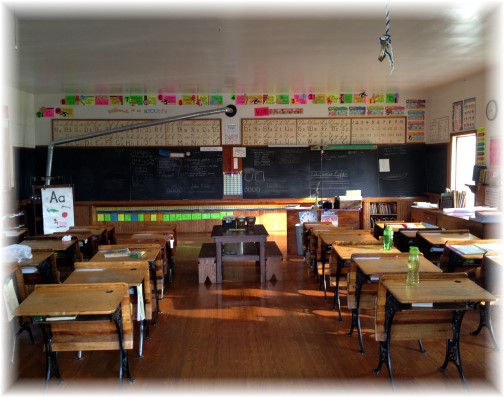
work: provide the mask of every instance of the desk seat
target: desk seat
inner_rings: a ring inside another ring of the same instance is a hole
[[[119,346],[117,330],[113,322],[109,321],[83,321],[61,322],[55,321],[51,323],[52,339],[52,351],[56,352],[61,351],[81,351],[104,350],[118,350]],[[52,287],[63,288],[67,290],[76,292],[77,296],[80,289],[104,288],[108,285],[111,289],[120,287],[123,291],[123,298],[121,304],[121,308],[124,342],[123,347],[128,350],[133,348],[133,320],[128,287],[126,284],[110,283],[104,283],[102,284],[72,284],[44,285],[38,286],[35,288],[47,289]]]
[[[144,334],[146,339],[150,339],[147,320],[152,320],[154,311],[150,275],[149,261],[134,261],[124,262],[118,261],[116,262],[76,262],[75,265],[76,272],[72,273],[66,281],[67,284],[70,280],[74,283],[95,282],[127,282],[130,288],[130,297],[133,313],[133,318],[139,321],[140,325],[138,353],[138,357],[143,357],[143,346]],[[136,289],[138,281],[137,274],[143,274],[142,293],[143,299],[140,299],[136,293]],[[109,270],[106,273],[98,271],[98,269]],[[131,293],[131,287],[135,292],[134,297]],[[140,302],[144,308],[138,306]],[[143,308],[145,311],[145,315],[143,315]]]

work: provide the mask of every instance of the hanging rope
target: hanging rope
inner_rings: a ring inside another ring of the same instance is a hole
[[[389,60],[389,64],[391,68],[390,75],[394,69],[394,63],[392,47],[391,43],[390,28],[390,16],[388,8],[388,4],[386,7],[386,27],[385,34],[380,37],[381,50],[380,54],[378,58],[381,63],[386,56]]]

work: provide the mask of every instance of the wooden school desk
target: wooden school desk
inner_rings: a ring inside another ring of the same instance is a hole
[[[51,249],[32,249],[32,258],[24,258],[19,262],[10,262],[9,264],[15,265],[19,264],[22,272],[24,283],[23,294],[28,295],[33,289],[36,284],[45,284],[60,283],[60,277],[59,272],[57,269],[56,259],[54,251]]]
[[[417,242],[419,249],[424,255],[428,259],[435,263],[439,263],[441,255],[443,252],[446,241],[451,240],[456,240],[460,241],[469,240],[476,240],[480,238],[472,234],[466,229],[460,229],[456,230],[435,230],[417,231]]]
[[[355,327],[357,330],[360,349],[360,353],[364,353],[360,320],[361,299],[363,290],[363,286],[374,285],[370,289],[366,289],[366,298],[371,305],[366,308],[374,309],[374,301],[376,296],[379,277],[384,274],[395,273],[407,273],[407,266],[409,253],[383,253],[379,254],[352,254],[350,268],[348,279],[348,286],[347,303],[352,312],[352,321],[350,330],[347,336],[351,336]],[[441,273],[442,271],[436,265],[429,261],[421,253],[419,256],[420,262],[419,273]]]
[[[476,281],[481,286],[486,290],[496,296],[500,301],[501,297],[502,283],[504,272],[504,257],[501,250],[500,252],[491,251],[484,254],[480,269],[480,274]],[[487,327],[494,347],[497,351],[499,349],[493,329],[491,312],[492,308],[491,302],[479,302],[480,320],[477,329],[470,333],[475,336],[478,335],[483,328]]]
[[[265,258],[267,236],[269,235],[264,226],[260,224],[257,224],[252,227],[245,227],[242,229],[227,228],[220,225],[213,226],[211,236],[216,245],[216,283],[222,283],[222,264],[226,261],[246,261],[248,260],[259,261],[260,265],[260,282],[266,282],[266,256]],[[223,243],[233,243],[238,244],[243,243],[243,254],[223,254]],[[248,248],[252,246],[247,243],[257,243],[259,247],[255,247],[249,252]]]
[[[45,237],[41,236],[35,237],[28,237],[19,244],[30,246],[32,249],[52,249],[55,253],[57,266],[60,274],[60,281],[64,281],[69,274],[74,270],[73,266],[74,262],[82,260],[82,256],[80,250],[79,241],[77,238],[73,238],[69,241],[64,241],[59,237],[49,236]]]
[[[391,339],[404,340],[445,339],[447,344],[445,360],[440,369],[446,370],[448,364],[451,360],[456,366],[461,379],[465,383],[460,354],[460,330],[464,314],[470,308],[480,301],[495,301],[495,297],[472,281],[463,273],[421,273],[419,287],[410,287],[405,284],[406,274],[385,274],[380,278],[375,319],[375,338],[380,344],[380,350],[378,366],[373,370],[378,375],[383,364],[387,367],[390,381],[393,385],[391,358]]]
[[[50,379],[54,376],[61,379],[58,361],[58,351],[115,350],[119,350],[120,354],[119,365],[120,365],[119,376],[122,383],[123,376],[127,376],[130,383],[134,382],[129,370],[127,349],[133,348],[133,330],[128,288],[126,283],[101,283],[99,284],[68,284],[38,285],[30,296],[21,303],[13,313],[17,316],[32,317],[33,322],[39,324],[43,334],[46,359],[46,388]]]
[[[305,251],[307,254],[308,263],[313,272],[313,276],[316,277],[318,255],[317,257],[318,237],[318,233],[316,232],[322,231],[326,231],[326,232],[338,230],[338,227],[333,225],[331,222],[304,222],[303,225],[303,234],[305,245]]]
[[[402,228],[397,230],[394,235],[394,243],[397,248],[402,252],[409,252],[409,247],[414,246],[418,246],[417,241],[417,232],[423,232],[427,230],[430,231],[441,230],[441,227],[433,226],[435,227],[423,228]]]
[[[64,237],[69,235],[78,239],[79,243],[80,251],[84,259],[88,259],[92,257],[96,251],[93,248],[93,235],[90,230],[71,231],[69,230],[64,232],[56,232],[51,234],[50,236],[54,236],[60,238]]]
[[[71,273],[65,281],[65,284],[83,284],[106,283],[126,283],[129,288],[134,288],[137,296],[135,318],[140,323],[139,332],[139,338],[138,357],[143,357],[143,344],[144,334],[147,329],[146,308],[144,296],[144,292],[150,287],[149,279],[149,267],[148,262],[140,262],[145,265],[143,268],[139,266],[139,262],[131,262],[132,266],[126,266],[116,267],[113,263],[107,262],[108,265],[112,265],[112,267],[105,267],[99,268],[95,267],[93,262],[77,262],[75,271]],[[102,262],[99,266],[103,266]]]
[[[339,316],[339,321],[342,321],[339,291],[340,279],[342,269],[346,266],[350,265],[351,258],[353,254],[372,254],[393,253],[401,253],[395,247],[388,251],[384,251],[383,244],[368,244],[346,245],[342,245],[334,242],[332,245],[333,254],[331,256],[331,263],[336,266],[336,282],[333,308],[337,307]]]
[[[174,254],[174,248],[175,244],[174,235],[160,232],[139,232],[131,235],[124,243],[155,243],[160,244],[163,258],[163,278],[168,275],[168,282],[173,283]]]
[[[20,228],[15,227],[11,228],[4,228],[0,229],[0,235],[2,239],[2,246],[6,246],[14,244],[18,244],[22,241],[27,237],[29,232],[27,228]]]
[[[98,251],[90,260],[90,262],[107,262],[122,261],[126,262],[143,261],[149,261],[151,279],[155,297],[154,320],[155,325],[157,321],[156,315],[160,313],[159,304],[158,270],[163,268],[157,264],[161,261],[161,249],[159,244],[118,244],[114,245],[106,245],[100,246]],[[107,251],[110,251],[127,248],[131,251],[144,251],[143,255],[139,258],[126,256],[112,257],[107,257]]]
[[[373,233],[376,239],[383,235],[384,228],[388,225],[391,226],[392,230],[396,233],[401,229],[438,229],[438,226],[429,224],[425,222],[416,222],[394,221],[375,221]]]
[[[324,297],[326,297],[326,276],[330,276],[329,269],[326,270],[327,255],[332,251],[332,245],[335,244],[347,245],[358,244],[383,244],[371,235],[368,230],[339,230],[341,231],[322,232],[318,233],[318,241],[319,245],[317,250],[320,254],[321,264],[319,269],[317,266],[317,273],[320,277],[321,287],[324,291]]]
[[[442,257],[443,259],[442,264],[446,266],[446,272],[465,271],[464,267],[468,272],[471,268],[475,268],[479,267],[483,259],[485,253],[491,251],[502,251],[502,239],[480,239],[464,241],[450,240],[446,242]]]
[[[97,251],[99,245],[104,245],[109,244],[109,238],[108,233],[106,228],[102,226],[73,226],[68,229],[69,234],[83,232],[88,232],[92,234],[91,241],[91,248],[92,254],[90,257],[94,255]]]

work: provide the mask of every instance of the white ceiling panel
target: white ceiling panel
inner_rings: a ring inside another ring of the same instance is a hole
[[[385,33],[385,2],[338,1],[202,2],[193,1],[137,2],[28,2],[17,0],[3,3],[15,17],[4,35],[4,45],[18,62],[13,64],[10,84],[25,91],[40,94],[168,92],[197,93],[271,93],[318,92],[337,93],[341,91],[376,90],[389,91],[425,89],[459,79],[483,70],[496,60],[492,44],[495,40],[495,10],[501,1],[458,2],[428,1],[388,2],[395,69],[391,74],[388,61],[379,62],[379,37]]]

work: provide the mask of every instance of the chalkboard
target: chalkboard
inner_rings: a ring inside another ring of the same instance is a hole
[[[319,197],[327,198],[345,195],[347,190],[352,190],[356,189],[361,190],[363,196],[375,196],[379,195],[379,188],[377,174],[376,150],[325,150],[323,151],[315,150],[310,151],[310,194],[313,198],[316,194],[317,185],[319,190]]]
[[[426,156],[424,144],[410,144],[406,145],[386,146],[379,146],[377,152],[378,159],[389,159],[390,172],[378,172],[380,190],[379,196],[393,196],[414,196],[424,194],[427,190],[427,186],[426,182],[427,178],[425,163]]]
[[[307,147],[301,148],[247,148],[247,156],[243,161],[243,198],[315,197],[318,188],[318,198],[328,198],[345,195],[347,190],[361,190],[363,197],[391,197],[423,195],[427,191],[428,181],[437,181],[438,169],[447,170],[446,152],[438,150],[434,168],[428,167],[429,145],[419,144],[403,144],[405,145],[380,146],[376,149],[366,150],[311,150]],[[391,170],[380,172],[379,160],[386,160]]]
[[[65,176],[75,185],[75,201],[83,201],[158,200],[197,199],[219,199],[223,198],[222,152],[214,151],[201,151],[196,148],[158,148],[55,148],[53,158],[52,175]],[[184,157],[170,157],[170,153],[180,153]]]
[[[309,196],[310,175],[309,166],[309,152],[308,148],[286,148],[248,147],[246,156],[243,160],[242,180],[244,198],[296,198]]]
[[[427,177],[426,182],[427,186],[425,191],[436,193],[443,193],[448,186],[448,169],[447,165],[448,153],[448,144],[444,143],[439,144],[431,144],[425,145],[425,158],[428,159],[425,163]]]
[[[350,150],[312,150],[308,147],[248,147],[242,163],[243,198],[313,198],[319,181],[319,198],[328,198],[345,194],[346,190],[360,189],[364,197],[423,195],[424,192],[444,192],[447,177],[448,145],[405,144],[392,146],[381,146],[373,150]],[[52,175],[63,176],[66,183],[74,185],[74,196],[76,201],[100,201],[211,199],[221,199],[223,195],[223,169],[222,152],[202,152],[195,148],[69,148],[55,147],[54,152]],[[16,185],[19,199],[31,197],[31,177],[45,175],[47,152],[46,146],[34,149],[15,149]],[[390,172],[379,172],[379,159],[389,159]],[[168,157],[169,152],[184,153],[189,152],[190,156],[179,158]]]

